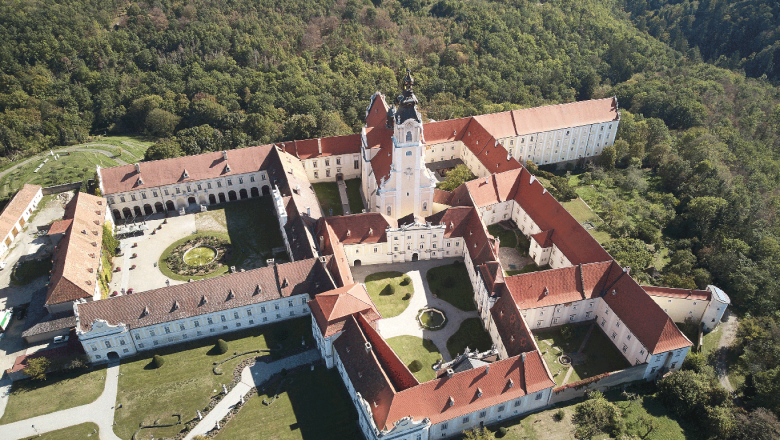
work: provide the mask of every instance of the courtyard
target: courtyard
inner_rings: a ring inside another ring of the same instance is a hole
[[[502,222],[488,226],[488,232],[495,237],[499,239],[500,244],[499,251],[499,258],[507,276],[538,271],[547,269],[548,267],[538,267],[528,253],[530,246],[530,241],[512,222],[502,221]]]
[[[161,348],[144,352],[121,363],[115,414],[116,425],[114,431],[120,438],[129,439],[141,424],[152,425],[157,419],[161,425],[175,423],[175,414],[180,414],[184,423],[196,417],[196,411],[206,408],[211,398],[221,393],[223,384],[228,385],[233,378],[233,371],[238,364],[249,358],[270,353],[275,359],[301,347],[303,342],[312,347],[314,342],[311,332],[311,317],[296,319]],[[157,438],[174,436],[181,431],[183,425],[145,429],[145,435],[150,434]],[[263,353],[251,353],[226,361],[220,365],[223,374],[214,374],[214,362],[220,362],[232,357],[234,353],[240,354],[262,349]],[[228,353],[220,354],[214,348],[218,337],[228,342]],[[156,353],[163,356],[166,362],[162,367],[155,369],[151,360]]]
[[[413,338],[393,342],[402,349],[397,353],[407,366],[417,359],[424,364],[429,360],[440,355],[445,362],[451,360],[453,352],[447,348],[451,345],[460,348],[460,354],[467,345],[471,348],[490,346],[485,343],[486,332],[482,329],[483,334],[478,333],[472,323],[465,324],[465,329],[461,330],[465,322],[475,321],[481,329],[474,303],[474,295],[465,266],[461,261],[455,258],[380,265],[366,265],[351,268],[355,282],[365,282],[370,292],[377,292],[380,311],[392,308],[392,313],[398,313],[388,317],[383,314],[383,319],[378,322],[377,330],[388,341],[401,336],[408,336]],[[400,283],[406,277],[411,278],[412,296],[407,302],[398,293],[383,296],[378,294],[384,287],[374,283],[391,281]],[[435,330],[423,327],[418,319],[421,310],[434,309],[441,312],[446,318],[443,326]],[[425,372],[415,374],[418,378],[427,376]],[[450,343],[451,338],[457,334],[455,342]],[[422,368],[429,369],[431,364],[429,363]]]
[[[617,349],[592,321],[573,325],[562,326],[550,329],[532,331],[538,346],[557,385],[560,386],[572,383],[607,372],[612,372],[624,369],[630,366]],[[575,361],[571,365],[561,365],[560,358],[564,353]],[[570,329],[567,337],[562,329],[567,327]]]
[[[361,213],[364,208],[363,199],[360,191],[361,183],[361,179],[350,179],[344,181],[346,201],[340,193],[338,182],[321,182],[312,184],[324,216],[339,216],[345,214],[345,207],[349,208],[350,213],[354,214]]]
[[[113,264],[115,271],[109,290],[120,292],[132,289],[137,292],[149,290],[183,282],[223,275],[233,267],[247,270],[265,266],[267,259],[274,258],[279,262],[287,261],[286,251],[278,252],[285,247],[270,196],[211,206],[208,211],[179,216],[174,214],[167,218],[160,214],[153,215],[146,223],[149,229],[144,235],[121,240],[123,255],[115,258]],[[216,270],[200,275],[174,273],[166,262],[171,253],[189,241],[199,237],[212,237],[227,242],[229,255]]]

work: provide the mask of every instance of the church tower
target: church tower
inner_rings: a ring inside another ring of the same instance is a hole
[[[421,218],[433,215],[433,196],[436,180],[432,173],[425,167],[425,143],[422,118],[417,108],[418,101],[413,92],[414,81],[408,68],[402,83],[402,92],[395,100],[395,108],[391,107],[387,113],[387,128],[392,129],[392,161],[389,178],[380,187],[378,193],[377,207],[380,212],[398,218],[411,214]]]

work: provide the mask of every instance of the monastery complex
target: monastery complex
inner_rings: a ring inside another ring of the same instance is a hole
[[[593,383],[593,390],[641,379],[652,380],[679,369],[693,344],[674,324],[690,318],[707,332],[717,326],[730,298],[714,285],[700,291],[639,285],[631,276],[631,267],[621,267],[522,164],[579,164],[593,159],[614,142],[620,118],[616,97],[427,123],[418,110],[409,72],[392,107],[379,91],[371,98],[361,134],[290,142],[98,169],[101,198],[82,194],[72,200],[65,220],[55,226],[62,237],[57,249],[47,306],[59,310],[74,308],[77,335],[91,361],[97,363],[191,340],[308,315],[317,346],[327,367],[337,369],[358,411],[360,427],[366,439],[420,440],[448,438],[466,430],[534,411],[583,394],[577,383],[558,387],[531,331],[572,323],[593,322],[631,366]],[[104,221],[125,222],[156,213],[186,215],[212,205],[256,197],[270,197],[290,261],[219,277],[94,301],[101,258],[99,245]],[[383,318],[362,284],[353,279],[353,267],[458,257],[472,285],[477,313],[494,346],[487,353],[468,352],[438,366],[435,379],[420,383],[376,329]],[[512,222],[531,242],[527,253],[542,270],[508,277],[498,255],[499,241],[486,227],[501,222]],[[361,178],[365,212],[334,217],[323,211],[311,183]],[[437,170],[462,162],[478,177],[450,192],[437,189]]]

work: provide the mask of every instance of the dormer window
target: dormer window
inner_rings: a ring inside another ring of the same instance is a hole
[[[188,178],[190,177],[186,169],[183,172],[183,173],[182,177],[184,178]]]

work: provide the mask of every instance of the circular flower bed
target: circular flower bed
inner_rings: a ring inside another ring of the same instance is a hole
[[[175,247],[166,258],[165,263],[173,273],[184,276],[200,276],[207,275],[216,271],[230,259],[231,247],[230,243],[226,240],[211,236],[205,236],[192,239],[180,245]]]
[[[443,312],[437,309],[429,308],[425,308],[420,311],[417,316],[417,320],[422,327],[429,330],[438,330],[444,327],[447,321],[446,316]]]
[[[571,358],[567,355],[563,354],[565,355],[561,355],[558,360],[561,365],[570,365],[572,361],[571,362]]]

